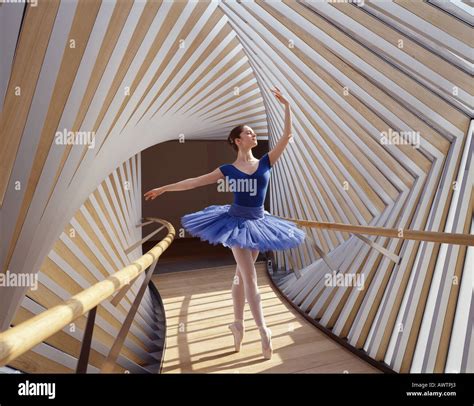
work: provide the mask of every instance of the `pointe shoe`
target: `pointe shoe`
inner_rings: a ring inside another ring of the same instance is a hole
[[[265,328],[259,327],[262,343],[262,353],[264,357],[264,358],[268,360],[272,358],[273,350],[271,338],[272,337],[272,333],[270,329],[266,327]],[[262,332],[264,328],[267,334],[267,338]]]
[[[244,332],[244,325],[236,322],[234,322],[228,325],[228,326],[231,331],[232,331],[234,338],[234,342],[235,350],[236,352],[240,352],[242,344]],[[239,329],[238,324],[240,324],[240,328]]]

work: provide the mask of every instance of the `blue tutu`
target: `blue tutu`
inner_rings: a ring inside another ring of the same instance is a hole
[[[214,245],[221,244],[227,247],[235,247],[246,248],[263,252],[274,250],[284,250],[296,247],[304,241],[306,233],[293,222],[271,215],[263,206],[252,207],[244,206],[233,203],[224,205],[211,205],[200,211],[184,215],[181,219],[181,224],[189,234]]]

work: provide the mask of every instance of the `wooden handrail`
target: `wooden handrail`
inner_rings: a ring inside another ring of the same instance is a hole
[[[129,265],[110,276],[75,295],[66,301],[47,310],[5,331],[0,334],[0,367],[5,365],[53,335],[72,322],[100,304],[119,291],[142,273],[151,265],[158,260],[162,253],[167,249],[174,239],[175,235],[175,230],[172,224],[164,220],[156,218],[146,218],[162,224],[168,229],[168,234],[148,252]]]
[[[474,246],[474,235],[470,234],[452,233],[416,230],[387,228],[381,227],[354,225],[341,223],[321,222],[304,220],[275,216],[285,220],[291,221],[300,226],[327,229],[333,231],[340,231],[361,234],[374,235],[386,237],[411,240],[426,241],[461,245]]]

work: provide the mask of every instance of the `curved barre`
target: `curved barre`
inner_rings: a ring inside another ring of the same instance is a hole
[[[275,216],[285,220],[291,221],[300,226],[307,227],[326,229],[334,231],[340,231],[361,234],[374,235],[386,237],[413,240],[462,245],[474,246],[474,235],[470,234],[440,232],[416,230],[387,228],[381,227],[355,225],[340,223],[322,222],[305,220],[289,218],[285,217]]]
[[[0,334],[0,367],[5,365],[58,332],[67,325],[96,307],[129,284],[152,265],[156,263],[163,252],[167,249],[174,239],[175,235],[175,230],[172,224],[164,220],[156,218],[145,218],[150,221],[160,223],[168,229],[167,235],[148,252],[124,268],[111,275],[103,281],[98,282],[67,300],[5,331]]]

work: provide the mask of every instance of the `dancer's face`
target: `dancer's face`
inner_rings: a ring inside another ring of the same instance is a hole
[[[257,141],[257,137],[252,128],[248,126],[244,126],[243,130],[240,134],[239,147],[244,150],[248,150],[256,146],[257,146],[258,142]]]

